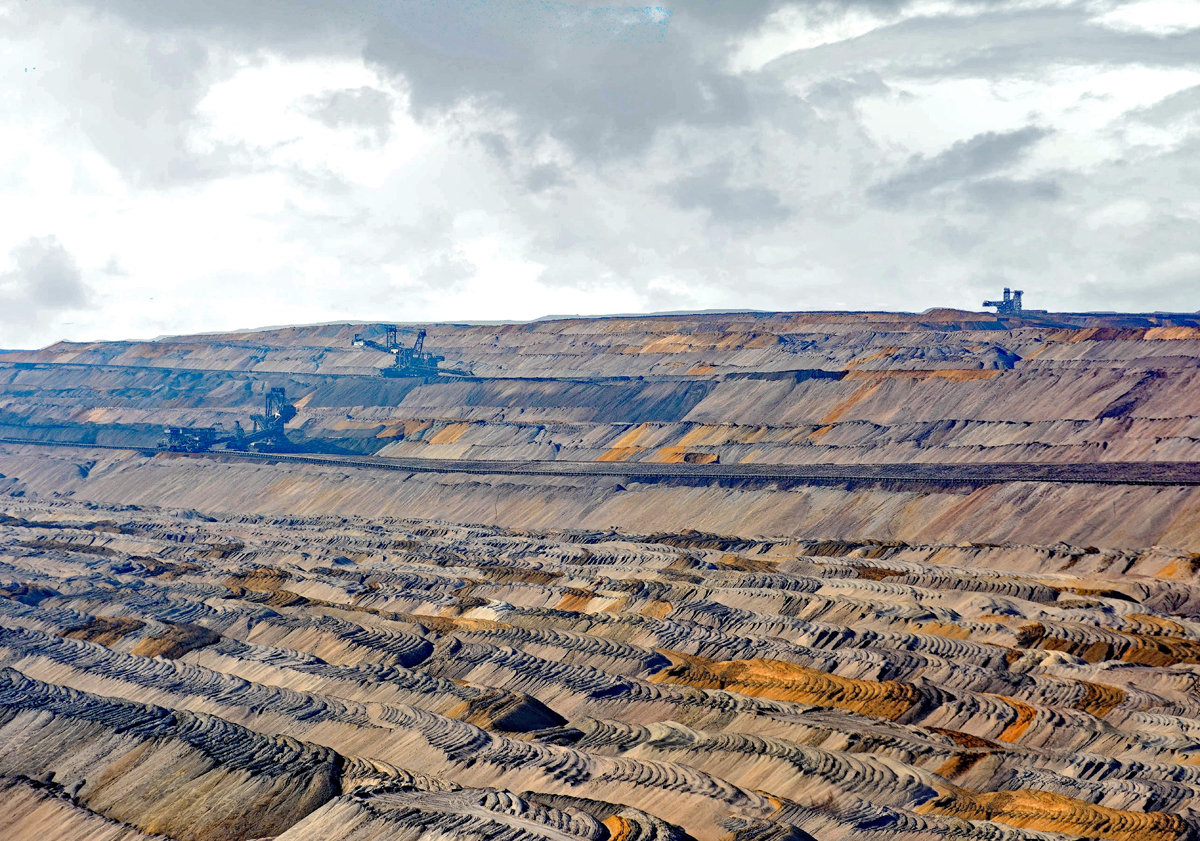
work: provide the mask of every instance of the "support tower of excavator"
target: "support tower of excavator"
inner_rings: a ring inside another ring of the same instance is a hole
[[[1022,313],[1023,307],[1022,302],[1023,290],[1011,290],[1007,286],[1003,290],[1003,300],[985,301],[983,307],[997,307],[997,315],[1017,316],[1018,318]]]

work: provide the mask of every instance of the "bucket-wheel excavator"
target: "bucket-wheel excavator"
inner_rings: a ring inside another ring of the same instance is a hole
[[[268,389],[265,395],[263,414],[251,414],[252,429],[248,432],[243,429],[240,421],[236,422],[232,434],[224,434],[220,424],[209,427],[166,427],[159,449],[175,452],[197,453],[208,451],[220,445],[229,450],[286,451],[294,448],[286,435],[285,425],[296,417],[297,409],[287,401],[285,389],[281,387]]]
[[[419,329],[412,347],[405,347],[400,344],[398,338],[398,328],[394,325],[383,325],[385,333],[385,341],[381,343],[367,338],[362,334],[355,334],[352,344],[357,347],[370,347],[393,355],[393,363],[391,367],[381,369],[381,376],[393,378],[428,378],[446,376],[455,377],[472,376],[468,367],[441,367],[445,357],[425,351],[423,346],[428,332],[423,328]]]
[[[982,306],[989,307],[995,307],[999,316],[1013,316],[1020,317],[1023,311],[1022,290],[1011,290],[1006,286],[1003,290],[1003,298],[999,300],[985,301]]]

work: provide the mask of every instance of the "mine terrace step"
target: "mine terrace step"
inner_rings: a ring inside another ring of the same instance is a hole
[[[226,450],[174,456],[320,464],[395,471],[498,475],[621,477],[640,481],[677,480],[823,483],[857,481],[933,484],[989,485],[1016,482],[1179,486],[1200,484],[1200,462],[1105,462],[1068,464],[1046,463],[927,463],[838,465],[637,463],[397,458],[340,455],[265,453]],[[0,438],[0,444],[123,450],[137,449],[127,447]]]

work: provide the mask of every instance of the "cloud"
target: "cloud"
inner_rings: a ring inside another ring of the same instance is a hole
[[[100,270],[102,274],[112,277],[129,277],[129,272],[124,268],[116,255],[112,255]]]
[[[55,236],[43,237],[31,237],[11,250],[9,257],[14,269],[0,274],[0,323],[6,336],[20,340],[63,313],[93,307],[93,293],[83,280],[79,266]]]
[[[168,0],[147,4],[130,0],[76,0],[77,6],[96,12],[105,20],[122,19],[154,43],[201,41],[252,56],[264,48],[291,56],[356,56],[406,83],[413,112],[429,120],[462,105],[503,110],[521,119],[524,132],[551,136],[585,159],[610,159],[643,151],[661,127],[679,124],[718,124],[742,120],[748,115],[744,81],[725,70],[723,44],[732,34],[755,26],[781,2],[772,0],[728,4],[701,2],[679,11],[663,6],[612,6],[544,0],[408,0],[342,0],[338,2],[263,0],[248,6],[223,0],[202,3]],[[205,74],[198,66],[183,84],[179,107],[189,107],[188,89]]]
[[[1181,120],[1200,117],[1200,85],[1194,85],[1167,97],[1152,105],[1137,109],[1128,115],[1128,121],[1164,127]]]
[[[914,198],[948,184],[959,184],[1006,168],[1019,161],[1031,147],[1049,133],[1045,128],[1030,126],[1019,130],[1001,133],[987,132],[959,142],[932,158],[921,155],[913,155],[902,170],[871,188],[870,194],[886,205],[899,206]],[[988,187],[984,185],[982,194],[986,195]]]
[[[718,61],[701,56],[695,45],[696,32],[679,31],[669,9],[579,6],[535,0],[497,0],[485,4],[463,0],[414,0],[389,6],[368,31],[364,55],[373,64],[406,80],[414,113],[425,116],[444,112],[462,104],[514,115],[525,138],[551,137],[582,159],[609,160],[643,152],[662,127],[679,124],[722,124],[743,120],[748,113],[744,81],[724,71]]]
[[[421,283],[433,292],[462,288],[465,282],[476,276],[477,268],[460,252],[440,254],[427,264],[419,275]]]
[[[887,77],[900,73],[912,79],[995,78],[1072,66],[1100,68],[1139,65],[1153,67],[1192,67],[1200,50],[1200,29],[1164,36],[1114,30],[1097,25],[1095,12],[1085,3],[1031,6],[1018,2],[993,2],[962,13],[940,13],[920,3],[906,3],[912,14],[856,37],[784,54],[765,66],[770,73],[793,78],[819,79],[871,70]]]
[[[868,72],[848,78],[831,78],[817,83],[807,93],[806,100],[815,106],[829,108],[846,108],[863,97],[884,95],[890,91],[878,73]]]
[[[245,169],[248,163],[244,148],[218,143],[202,149],[193,140],[202,123],[196,108],[214,82],[226,73],[205,41],[183,32],[169,38],[147,36],[104,18],[69,17],[55,22],[43,22],[51,31],[45,36],[61,58],[41,76],[40,91],[54,98],[66,113],[66,129],[81,132],[101,155],[132,185],[156,187],[214,179]]]
[[[1155,311],[1196,312],[1196,299],[1195,290],[1200,283],[1200,252],[1180,252],[1160,264],[1149,266],[1150,272],[1137,287],[1108,280],[1087,279],[1073,291],[1070,303],[1074,309],[1144,312]]]
[[[524,182],[530,192],[539,193],[549,189],[562,186],[567,183],[562,168],[555,164],[540,164],[532,168],[525,177]]]
[[[978,284],[1024,287],[1031,307],[1082,301],[1101,309],[1103,295],[1139,300],[1139,283],[1162,305],[1185,298],[1191,264],[1169,261],[1192,250],[1200,223],[1189,197],[1200,185],[1192,162],[1200,152],[1200,31],[1153,33],[1117,29],[1097,18],[1112,6],[1045,0],[945,4],[931,0],[819,0],[801,7],[785,0],[695,0],[658,9],[588,0],[261,0],[251,5],[230,0],[55,0],[13,6],[3,44],[39,70],[14,85],[0,129],[0,229],[10,232],[0,253],[31,234],[54,229],[106,287],[103,316],[72,315],[72,329],[122,336],[220,328],[237,312],[269,312],[273,322],[351,317],[412,319],[530,317],[544,313],[726,307],[785,308],[979,306]]]
[[[1063,189],[1060,183],[1050,178],[1043,178],[1024,180],[1001,178],[991,178],[978,180],[966,186],[964,192],[978,204],[997,211],[1004,211],[1022,207],[1031,202],[1047,202],[1059,200],[1063,197]]]
[[[363,131],[372,137],[375,145],[384,145],[388,140],[391,133],[394,99],[389,93],[366,85],[355,89],[335,90],[303,96],[296,104],[299,110],[329,128],[336,130],[349,129]]]
[[[727,162],[721,162],[708,167],[698,175],[683,176],[664,186],[661,191],[681,210],[704,210],[712,223],[737,228],[772,227],[786,220],[792,211],[784,205],[778,192],[762,185],[731,186],[730,182],[732,166]]]

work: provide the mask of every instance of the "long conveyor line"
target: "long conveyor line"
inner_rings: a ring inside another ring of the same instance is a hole
[[[1200,486],[1200,462],[1120,462],[1075,464],[1029,463],[802,465],[776,464],[692,464],[396,458],[308,453],[269,453],[234,450],[214,450],[201,453],[170,453],[177,457],[297,463],[418,473],[545,476],[550,477],[614,477],[637,481],[664,481],[811,484],[870,482],[934,485],[990,485],[1017,482],[1042,482],[1109,485]],[[0,438],[0,444],[155,452],[153,448]]]

